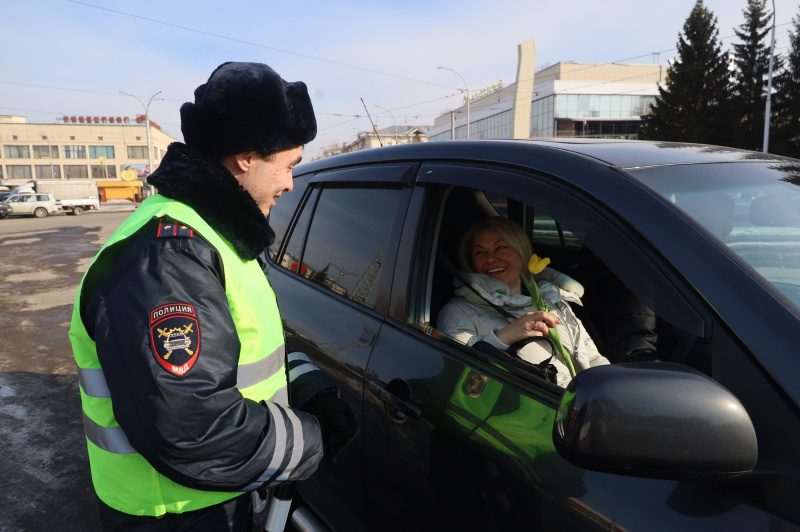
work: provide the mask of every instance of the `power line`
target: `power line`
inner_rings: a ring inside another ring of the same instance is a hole
[[[31,83],[24,82],[4,81],[0,80],[0,84],[39,88],[54,90],[58,90],[81,93],[100,95],[118,96],[118,93],[105,92],[82,89],[52,86],[48,85]]]
[[[446,85],[381,71],[374,69],[305,54],[285,49],[245,40],[209,31],[168,22],[132,13],[105,7],[78,0],[65,0],[71,3],[132,18],[203,35],[272,51],[343,67],[395,78],[442,88],[454,89]]]

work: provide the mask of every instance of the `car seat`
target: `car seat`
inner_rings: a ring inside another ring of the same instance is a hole
[[[459,268],[457,257],[459,243],[462,237],[471,226],[488,216],[496,215],[497,213],[485,198],[482,192],[471,189],[459,187],[452,187],[445,192],[440,203],[434,245],[435,250],[442,254],[457,269]],[[454,296],[453,278],[435,252],[433,273],[431,277],[429,323],[435,326],[439,310]]]

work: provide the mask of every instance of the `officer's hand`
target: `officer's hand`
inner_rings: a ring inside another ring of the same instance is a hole
[[[358,423],[350,407],[334,393],[325,393],[314,398],[309,402],[307,411],[316,417],[321,428],[324,450],[324,455],[329,464],[334,464],[340,454],[355,438],[358,432]]]

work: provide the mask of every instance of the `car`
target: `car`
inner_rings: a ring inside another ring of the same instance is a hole
[[[50,194],[39,194],[27,191],[9,195],[4,202],[7,211],[4,215],[30,215],[39,218],[44,218],[51,214],[57,213],[62,211],[61,202],[56,199]]]
[[[361,431],[334,464],[324,463],[310,480],[298,484],[294,519],[335,530],[748,530],[789,529],[800,525],[800,355],[800,160],[722,147],[664,142],[556,140],[433,142],[362,151],[314,161],[295,167],[294,191],[284,193],[269,215],[276,237],[263,261],[284,321],[287,352],[302,351],[338,383],[341,397],[357,415]],[[573,306],[601,352],[613,363],[580,371],[565,389],[556,385],[537,367],[505,351],[470,348],[437,330],[437,314],[452,296],[457,243],[470,225],[487,216],[505,216],[523,227],[536,253],[584,286],[583,306]],[[643,361],[630,362],[629,353],[610,332],[621,327],[634,343],[644,335],[652,345]],[[652,329],[628,327],[642,311],[652,318]]]

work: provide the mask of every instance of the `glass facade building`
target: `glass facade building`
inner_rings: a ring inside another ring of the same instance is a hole
[[[535,72],[532,79],[530,72],[522,80],[487,92],[478,91],[478,96],[471,99],[470,139],[488,139],[576,137],[599,138],[638,138],[641,117],[648,114],[657,94],[663,73],[661,65],[641,65],[594,63],[578,63],[567,61],[548,66]],[[465,105],[461,105],[457,110],[437,116],[429,133],[430,141],[466,140]],[[531,63],[534,59],[532,55],[523,59]],[[453,116],[455,119],[455,130],[451,132]],[[525,97],[530,89],[530,101]]]
[[[510,108],[497,114],[477,120],[471,121],[470,132],[470,137],[472,140],[481,139],[506,139],[511,137],[512,133],[513,113]],[[447,130],[431,137],[429,137],[429,141],[442,141],[451,140],[451,131]],[[456,140],[466,140],[466,127],[462,125],[455,128],[454,136]]]
[[[533,101],[531,116],[531,138],[560,136],[573,137],[636,137],[640,117],[648,113],[655,97],[647,95],[609,94],[556,94]]]

